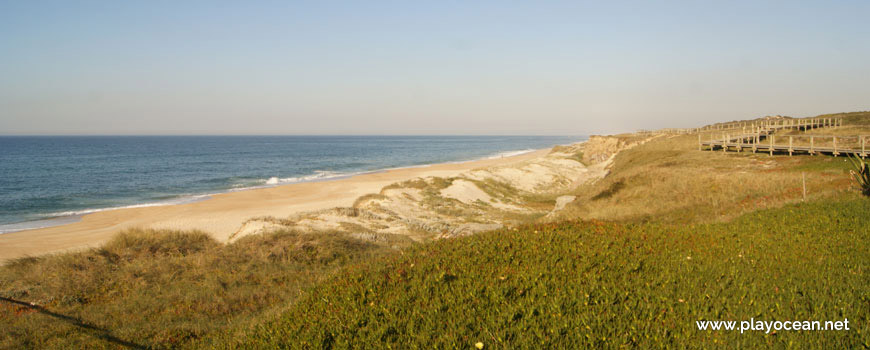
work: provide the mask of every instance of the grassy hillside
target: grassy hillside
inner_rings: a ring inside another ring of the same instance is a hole
[[[725,221],[754,210],[775,207],[803,200],[803,181],[806,180],[807,199],[835,197],[854,188],[848,173],[850,166],[846,157],[773,155],[745,152],[698,151],[697,135],[665,136],[641,146],[620,152],[616,157],[609,176],[600,181],[577,188],[573,193],[578,198],[552,221],[576,219],[632,221],[699,222]],[[870,134],[870,128],[862,128],[863,132]]]
[[[357,232],[300,234],[288,231],[248,236],[225,246],[198,232],[128,231],[97,250],[17,260],[0,268],[0,348],[200,348],[272,347],[339,348],[347,346],[468,348],[481,341],[486,348],[610,346],[621,347],[789,346],[828,348],[870,347],[868,324],[870,305],[869,251],[867,247],[870,201],[857,195],[844,158],[697,151],[697,135],[667,135],[617,154],[608,176],[570,191],[527,199],[548,211],[563,194],[577,198],[553,215],[516,217],[526,225],[462,238],[418,244],[403,236],[389,236],[376,243],[355,238]],[[752,317],[765,320],[850,320],[853,332],[780,332],[774,335],[697,331],[693,322],[704,319],[741,320]],[[820,132],[870,133],[870,112],[844,114],[845,128]],[[480,187],[494,195],[516,193],[515,189],[495,183]],[[588,162],[590,154],[577,153],[577,159]],[[621,135],[622,142],[635,140],[633,135]],[[807,202],[802,193],[806,178]]]
[[[728,347],[795,346],[802,348],[853,348],[870,346],[870,249],[865,243],[870,237],[870,201],[860,198],[838,201],[819,201],[749,214],[729,223],[691,225],[576,222],[531,226],[430,243],[367,265],[347,269],[315,289],[283,315],[257,328],[253,334],[225,337],[210,345],[222,348],[248,347],[257,348],[341,348],[380,343],[379,348],[471,348],[480,341],[488,348],[577,348],[597,346],[655,348],[694,348],[724,345]],[[752,333],[700,331],[694,327],[697,320],[842,320],[848,317],[852,331]]]
[[[20,259],[0,268],[0,349],[42,348],[85,349],[130,347],[159,348],[175,347],[215,331],[234,327],[245,328],[260,317],[275,313],[336,268],[364,261],[393,250],[338,234],[300,235],[288,231],[248,237],[224,246],[203,233],[134,230],[123,233],[101,248],[79,253]]]

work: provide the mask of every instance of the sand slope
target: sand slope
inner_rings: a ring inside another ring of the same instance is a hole
[[[449,177],[471,169],[509,164],[539,157],[544,155],[550,150],[541,150],[516,156],[457,163],[440,164],[424,167],[398,169],[329,181],[292,184],[269,188],[249,190],[216,195],[207,200],[187,204],[111,210],[85,215],[80,222],[48,228],[0,234],[0,261],[26,256],[98,246],[123,229],[134,227],[205,231],[224,242],[250,218],[263,216],[286,217],[298,213],[352,205],[356,199],[366,194],[379,192],[384,186],[417,177],[436,176]]]
[[[289,217],[259,217],[247,221],[231,239],[282,228],[306,232],[343,231],[365,239],[386,242],[410,238],[419,241],[465,235],[551,216],[576,198],[565,194],[583,184],[600,179],[607,175],[613,157],[618,151],[632,146],[616,138],[595,137],[590,142],[555,148],[545,154],[529,159],[477,168],[446,176],[425,176],[393,184],[356,200],[353,205],[297,214]]]
[[[592,137],[588,142],[542,150],[511,157],[398,169],[328,181],[292,184],[275,187],[220,194],[200,202],[176,205],[111,210],[85,215],[80,222],[48,228],[0,234],[0,262],[13,258],[99,246],[120,231],[131,227],[203,231],[224,242],[248,235],[284,228],[310,232],[325,230],[341,230],[365,239],[378,240],[390,235],[419,240],[469,234],[554,213],[570,202],[564,194],[581,184],[605,177],[616,152],[633,146],[611,137]]]

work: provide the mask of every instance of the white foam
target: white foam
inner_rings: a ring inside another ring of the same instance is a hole
[[[338,172],[318,170],[313,174],[304,176],[280,178],[281,177],[271,177],[267,179],[262,179],[257,181],[260,185],[249,186],[239,185],[235,185],[228,191],[231,192],[261,188],[270,187],[287,184],[306,182],[311,182],[342,178],[350,177],[356,175],[367,173],[368,172],[342,173]]]
[[[0,225],[0,234],[26,230],[37,229],[67,224],[77,222],[84,215],[110,210],[161,206],[191,203],[207,199],[211,194],[204,194],[200,195],[189,195],[165,201],[101,208],[90,208],[79,210],[57,212],[38,215],[45,218],[37,220],[8,224],[4,224]]]
[[[520,150],[501,152],[491,156],[484,158],[487,159],[496,159],[516,156],[529,153],[536,151],[536,149],[523,149],[525,150]]]
[[[43,228],[62,225],[72,223],[79,221],[81,216],[66,216],[68,217],[53,218],[49,219],[39,220],[17,223],[0,225],[0,234],[8,233],[26,230]]]
[[[433,163],[390,168],[368,171],[348,173],[320,170],[315,171],[314,174],[303,176],[282,178],[275,176],[255,181],[258,185],[238,184],[232,185],[232,188],[219,192],[214,193],[183,196],[175,199],[165,201],[104,208],[92,208],[80,210],[59,212],[42,215],[45,219],[12,224],[6,224],[0,225],[0,234],[32,229],[50,227],[78,221],[84,215],[108,210],[149,207],[190,203],[206,199],[213,195],[224,193],[263,188],[295,183],[323,181],[350,177],[363,174],[367,174],[399,169],[417,168],[428,167],[438,163]],[[536,151],[538,149],[525,149],[501,152],[486,157],[468,160],[449,161],[443,163],[459,163],[477,160],[490,159],[496,159],[521,155]]]
[[[79,210],[50,213],[41,215],[42,216],[52,218],[70,216],[78,216],[109,210],[137,208],[160,206],[182,204],[190,203],[203,200],[210,196],[209,194],[204,194],[200,195],[183,195],[181,197],[170,200],[157,202],[145,203],[131,205],[101,208],[91,208]]]

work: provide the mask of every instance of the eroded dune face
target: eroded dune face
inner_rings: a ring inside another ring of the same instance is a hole
[[[360,238],[378,241],[403,236],[416,241],[465,235],[498,228],[530,218],[553,214],[575,198],[564,194],[582,184],[605,177],[614,157],[619,151],[647,141],[642,140],[629,144],[617,137],[593,136],[586,142],[553,148],[548,155],[514,164],[471,170],[454,177],[426,177],[389,185],[376,194],[371,194],[358,198],[352,207],[338,208],[306,213],[287,218],[257,218],[247,221],[231,239],[278,229],[291,229],[307,232],[330,230],[347,231]]]

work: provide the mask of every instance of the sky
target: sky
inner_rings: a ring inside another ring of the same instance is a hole
[[[686,127],[779,114],[800,117],[870,108],[870,1],[379,1],[22,1],[0,0],[0,134],[428,134],[585,135],[670,127]]]

